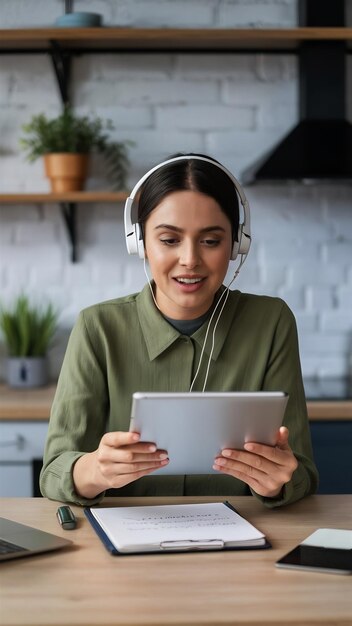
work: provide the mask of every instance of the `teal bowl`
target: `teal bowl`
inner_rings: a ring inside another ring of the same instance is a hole
[[[56,19],[55,25],[61,27],[72,27],[76,28],[91,27],[98,27],[102,25],[102,17],[100,14],[85,12],[78,12],[74,13],[69,13],[61,16]]]

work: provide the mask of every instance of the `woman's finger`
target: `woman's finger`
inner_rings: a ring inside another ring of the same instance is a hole
[[[154,472],[156,468],[150,468],[152,469],[142,470],[138,471],[131,474],[126,474],[114,475],[109,481],[109,488],[120,488],[126,486],[126,485],[135,481]]]
[[[117,447],[134,444],[140,441],[140,437],[139,433],[132,432],[126,431],[128,432],[122,431],[115,431],[109,432],[104,434],[101,440],[101,444],[113,447]]]
[[[124,448],[119,448],[110,453],[109,457],[111,461],[116,464],[119,463],[139,463],[148,461],[151,462],[156,462],[167,459],[168,455],[166,451],[161,450],[157,450],[153,453],[149,452],[150,453],[137,452],[133,450],[128,450]]]
[[[168,459],[164,459],[160,461],[148,461],[129,463],[123,463],[113,464],[111,467],[111,471],[115,474],[131,474],[142,471],[159,469],[164,466],[168,464],[169,460]]]

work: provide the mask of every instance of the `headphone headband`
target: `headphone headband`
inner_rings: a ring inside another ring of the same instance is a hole
[[[251,244],[250,215],[250,209],[248,201],[240,184],[228,169],[221,164],[204,156],[192,155],[181,155],[164,161],[150,169],[147,173],[143,175],[135,185],[125,203],[124,218],[126,245],[129,254],[138,254],[143,260],[144,256],[144,245],[138,222],[132,220],[132,211],[134,199],[144,182],[156,171],[169,164],[183,160],[197,160],[206,162],[216,167],[224,172],[232,182],[240,199],[241,204],[243,208],[244,218],[238,229],[238,241],[234,241],[231,257],[232,260],[236,259],[238,254],[247,255]]]

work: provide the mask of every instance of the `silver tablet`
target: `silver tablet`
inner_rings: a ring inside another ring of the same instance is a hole
[[[141,433],[141,440],[155,443],[159,449],[164,449],[168,451],[170,461],[168,465],[155,471],[159,474],[204,474],[217,473],[212,468],[214,459],[223,448],[241,449],[246,442],[259,442],[270,445],[275,445],[277,432],[282,422],[288,398],[285,392],[225,392],[183,393],[135,392],[133,396],[130,426],[130,431]]]

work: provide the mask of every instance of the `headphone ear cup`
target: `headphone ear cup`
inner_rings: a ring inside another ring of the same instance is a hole
[[[243,224],[241,224],[238,229],[238,241],[234,241],[231,256],[231,260],[235,260],[237,258],[238,254],[247,255],[249,251],[251,243],[251,238],[243,229]]]
[[[143,238],[142,231],[139,224],[135,224],[135,234],[137,247],[138,255],[140,259],[144,259],[145,257],[144,243]]]
[[[237,257],[240,249],[242,236],[242,225],[239,225],[237,236],[237,241],[234,241],[233,244],[231,255],[231,260],[235,260]]]
[[[134,225],[129,233],[126,237],[126,244],[127,250],[130,255],[133,255],[138,253],[138,247],[137,243],[135,225]]]

